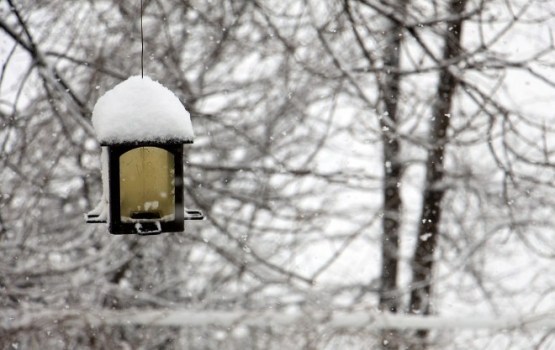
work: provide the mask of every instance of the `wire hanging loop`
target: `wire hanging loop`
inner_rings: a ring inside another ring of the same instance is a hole
[[[141,42],[141,78],[144,78],[144,47],[143,28],[143,0],[141,0],[140,5],[141,6],[140,11],[140,24]]]

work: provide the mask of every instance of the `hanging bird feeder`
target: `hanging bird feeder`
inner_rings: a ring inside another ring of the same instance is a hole
[[[119,84],[100,98],[94,108],[92,118],[93,126],[102,147],[101,159],[103,190],[101,201],[95,209],[86,215],[87,223],[107,222],[111,234],[135,234],[148,235],[166,232],[182,232],[184,228],[184,220],[203,220],[203,214],[197,210],[185,210],[183,192],[183,144],[192,144],[194,136],[189,114],[176,96],[168,89],[147,77],[134,76]]]

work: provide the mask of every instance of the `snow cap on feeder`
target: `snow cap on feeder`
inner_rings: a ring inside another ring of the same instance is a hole
[[[194,136],[189,113],[174,93],[159,83],[147,77],[132,76],[104,94],[97,102],[94,108],[92,116],[92,122],[99,142],[104,145],[143,141],[192,143]]]
[[[134,76],[119,84],[102,96],[95,105],[92,117],[93,126],[102,147],[102,171],[103,195],[100,204],[87,215],[87,223],[108,222],[110,233],[117,234],[133,233],[146,235],[164,232],[180,232],[184,230],[184,220],[196,220],[204,218],[202,213],[196,210],[184,210],[183,197],[183,144],[192,143],[194,136],[189,114],[180,101],[172,92],[160,84],[147,77]]]

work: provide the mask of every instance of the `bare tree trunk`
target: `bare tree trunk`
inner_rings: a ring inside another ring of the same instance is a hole
[[[384,65],[387,70],[381,86],[381,91],[385,116],[380,119],[382,132],[383,178],[383,194],[382,245],[381,286],[379,296],[379,307],[381,311],[396,313],[399,307],[399,301],[397,293],[397,280],[399,240],[399,230],[402,205],[400,194],[400,186],[402,175],[402,165],[400,161],[400,145],[395,126],[397,121],[398,107],[400,95],[400,55],[401,45],[403,38],[403,28],[400,23],[392,22],[389,32],[388,44],[384,52]],[[399,337],[397,331],[385,329],[381,334],[381,341],[383,349],[399,349]],[[409,0],[402,0],[399,5],[403,16]]]
[[[412,289],[410,299],[410,309],[411,313],[430,314],[431,310],[430,303],[430,296],[432,292],[431,282],[434,265],[434,255],[438,240],[441,215],[441,202],[446,190],[441,184],[444,174],[444,158],[447,132],[450,122],[450,113],[452,106],[454,93],[458,83],[457,78],[450,72],[448,64],[440,70],[437,95],[432,110],[432,118],[429,138],[430,148],[427,155],[426,170],[426,178],[423,192],[422,207],[419,224],[418,235],[412,266]],[[461,51],[460,44],[463,18],[459,16],[455,19],[447,22],[444,40],[443,61],[448,60],[459,55]],[[451,0],[449,5],[451,15],[462,15],[467,0]],[[429,330],[419,330],[417,334],[418,343],[413,345],[413,349],[426,349]]]
[[[399,306],[399,301],[397,293],[397,281],[399,238],[399,230],[402,205],[399,186],[402,176],[402,165],[400,161],[400,144],[396,128],[399,101],[400,97],[400,52],[403,39],[403,26],[398,17],[389,16],[389,28],[385,32],[387,44],[383,52],[383,72],[379,72],[376,76],[380,95],[380,102],[379,106],[382,150],[383,178],[382,196],[383,202],[381,265],[379,300],[379,309],[384,312],[397,313]],[[363,37],[356,29],[356,22],[349,0],[345,0],[345,11],[352,24],[356,40],[369,65],[373,66],[375,62],[373,56],[365,45]],[[380,332],[380,341],[383,349],[399,349],[400,344],[397,330],[385,329]],[[397,8],[402,18],[404,18],[409,0],[401,0]],[[372,5],[364,3],[369,6],[374,9]]]

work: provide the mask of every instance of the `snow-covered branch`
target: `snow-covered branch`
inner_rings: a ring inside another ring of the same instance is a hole
[[[555,311],[541,314],[518,314],[499,316],[486,315],[430,316],[387,314],[365,311],[343,312],[329,312],[315,311],[305,312],[295,311],[285,312],[272,310],[261,312],[240,310],[236,311],[200,310],[179,309],[175,310],[128,310],[122,311],[100,310],[73,310],[43,310],[35,312],[19,312],[11,310],[2,310],[1,313],[5,316],[1,326],[5,329],[22,329],[42,324],[67,322],[72,323],[83,322],[92,325],[131,325],[177,327],[206,327],[210,326],[227,328],[239,326],[260,327],[321,327],[336,331],[368,331],[386,329],[411,330],[423,329],[432,330],[464,329],[471,330],[482,330],[541,329],[546,330],[555,328]]]

